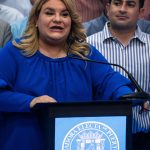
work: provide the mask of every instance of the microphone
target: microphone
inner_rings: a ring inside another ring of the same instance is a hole
[[[147,93],[143,91],[143,90],[135,79],[132,75],[132,74],[128,72],[125,68],[117,64],[111,63],[100,61],[92,60],[86,57],[81,58],[79,57],[74,57],[70,55],[68,55],[68,57],[74,59],[78,60],[85,61],[93,63],[97,63],[106,65],[110,65],[118,67],[122,69],[127,75],[130,80],[137,91],[137,92],[129,94],[124,95],[119,99],[126,100],[137,100],[135,101],[139,100],[140,105],[142,102],[142,109],[141,111],[145,109],[144,106],[144,104],[145,102],[150,100],[150,95]]]

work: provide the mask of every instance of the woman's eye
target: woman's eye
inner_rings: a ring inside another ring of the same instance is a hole
[[[45,12],[46,15],[53,15],[55,13],[51,12]]]
[[[63,14],[62,12],[62,16],[66,17],[70,15],[69,14],[68,12],[64,12]]]

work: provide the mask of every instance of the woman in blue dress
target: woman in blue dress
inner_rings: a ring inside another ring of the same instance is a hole
[[[44,150],[42,134],[38,123],[37,114],[31,110],[37,103],[68,102],[85,102],[95,100],[116,100],[123,95],[133,92],[131,82],[116,72],[108,65],[98,64],[71,58],[76,57],[84,59],[86,58],[98,61],[102,61],[106,62],[105,58],[93,47],[88,45],[86,42],[86,36],[83,29],[78,15],[75,9],[73,0],[38,0],[32,9],[26,30],[22,38],[12,42],[9,42],[0,52],[0,150]]]

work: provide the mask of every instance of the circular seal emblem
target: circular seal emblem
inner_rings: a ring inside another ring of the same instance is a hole
[[[78,124],[69,130],[64,139],[62,145],[62,150],[119,150],[119,141],[117,136],[115,132],[107,125],[103,123],[94,121],[89,121],[87,122],[83,122],[79,124]]]

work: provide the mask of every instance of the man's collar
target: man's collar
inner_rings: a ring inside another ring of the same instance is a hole
[[[110,24],[109,20],[108,23],[107,21],[102,31],[103,33],[102,40],[103,42],[108,39],[113,38],[113,37],[110,31],[109,32],[109,28],[108,28]]]
[[[146,33],[143,33],[138,25],[137,26],[137,31],[136,29],[135,34],[134,38],[135,38],[139,39],[142,43],[146,43],[145,34]]]
[[[109,20],[108,23],[107,21],[102,32],[104,32],[102,39],[103,42],[108,39],[114,38],[109,29],[110,24]],[[140,42],[145,43],[146,43],[145,39],[145,35],[141,30],[139,26],[137,24],[137,29],[136,29],[134,37],[131,39],[138,39]]]

